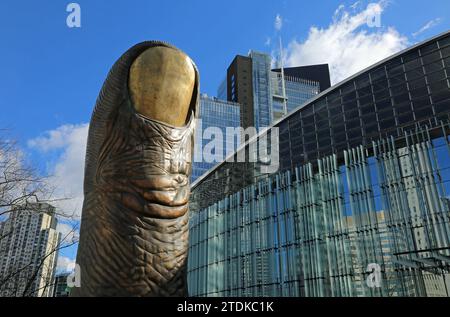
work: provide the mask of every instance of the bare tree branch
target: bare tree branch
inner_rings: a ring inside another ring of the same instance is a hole
[[[35,168],[26,162],[25,156],[19,147],[16,141],[5,136],[5,130],[0,129],[0,222],[5,221],[14,214],[27,213],[43,213],[39,207],[41,203],[46,203],[51,205],[71,198],[54,198],[54,188],[52,188],[50,180],[51,176],[41,176]],[[11,285],[15,286],[19,285],[18,280],[25,284],[23,291],[16,289],[8,289],[9,294],[17,296],[37,296],[40,290],[53,286],[57,257],[54,261],[51,274],[47,276],[44,286],[35,287],[36,282],[45,268],[46,260],[53,255],[57,256],[60,251],[73,245],[78,242],[77,231],[77,225],[75,215],[75,211],[71,212],[55,211],[55,217],[68,221],[70,229],[53,247],[42,255],[33,257],[30,261],[10,268],[2,274],[0,261],[0,292]],[[15,228],[11,226],[8,228],[4,227],[0,232],[0,248],[3,240],[8,246],[8,240],[14,233]]]

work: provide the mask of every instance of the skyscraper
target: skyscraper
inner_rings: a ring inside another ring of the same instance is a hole
[[[221,82],[217,90],[217,98],[223,100],[228,100],[227,93],[227,78],[225,77]]]
[[[448,201],[450,190],[450,31],[413,46],[370,67],[324,91],[273,124],[279,131],[279,169],[262,175],[259,163],[254,165],[251,178],[241,177],[242,163],[228,161],[216,166],[192,185],[190,249],[188,271],[190,295],[197,296],[447,296],[450,288],[450,207]],[[244,151],[259,140],[255,138],[242,145],[240,151]],[[371,278],[379,275],[374,283]]]
[[[250,51],[248,56],[237,55],[228,68],[226,81],[222,82],[218,90],[219,95],[223,98],[226,90],[228,100],[238,102],[241,106],[241,121],[244,128],[251,127],[267,127],[287,113],[301,105],[321,91],[330,87],[330,79],[328,65],[313,65],[309,66],[285,68],[284,85],[282,80],[282,76],[279,69],[271,69],[272,60],[270,55],[260,52]]]
[[[240,112],[240,120],[243,128],[254,127],[254,108],[252,70],[252,59],[248,57],[237,55],[227,69],[226,87],[227,91],[227,100],[239,103],[241,107]]]
[[[3,223],[3,233],[0,242],[0,296],[33,296],[44,297],[51,296],[53,292],[54,273],[56,268],[57,250],[60,238],[60,234],[56,230],[57,221],[54,207],[45,203],[30,203],[23,208],[13,210],[10,214],[8,219]]]
[[[71,273],[67,272],[65,273],[61,273],[56,275],[54,284],[53,293],[53,297],[68,297],[70,293],[70,290],[67,284],[67,279]]]
[[[227,138],[227,127],[228,130],[240,127],[240,108],[239,104],[208,96],[203,94],[200,99],[199,121],[197,119],[197,124],[195,140],[193,169],[191,177],[192,182],[215,165],[223,161],[227,156],[235,151],[240,142],[240,135],[238,134],[232,138]]]
[[[317,64],[313,65],[290,67],[284,67],[284,75],[294,77],[319,83],[320,89],[321,92],[331,87],[331,82],[329,69],[328,64]],[[281,73],[281,68],[277,68],[272,70],[275,72]]]
[[[306,101],[315,96],[320,92],[320,84],[319,82],[288,75],[284,75],[284,88],[282,83],[283,77],[281,73],[273,71],[270,72],[271,80],[272,112],[271,121],[272,123],[283,117],[283,116],[304,104]]]
[[[254,123],[256,128],[267,127],[271,124],[273,113],[272,83],[271,68],[271,59],[270,55],[263,53],[252,51],[250,51],[249,56],[252,61],[252,73],[253,99]]]

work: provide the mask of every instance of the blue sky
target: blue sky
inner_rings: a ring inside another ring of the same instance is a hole
[[[331,21],[331,17],[340,4],[352,5],[355,1],[286,1],[253,0],[201,1],[104,1],[98,0],[78,1],[81,7],[82,27],[69,29],[66,25],[66,5],[71,1],[7,1],[0,3],[0,31],[3,48],[0,53],[2,75],[0,79],[1,109],[5,111],[0,118],[0,126],[10,126],[21,139],[26,140],[63,124],[85,122],[89,120],[93,104],[107,72],[115,60],[131,45],[146,39],[162,39],[174,44],[187,52],[197,64],[200,70],[202,91],[214,95],[228,65],[236,54],[246,54],[249,49],[269,51],[274,48],[265,46],[267,38],[275,35],[274,20],[277,14],[281,15],[284,21],[281,33],[286,43],[293,39],[304,40],[311,26],[326,27]],[[418,39],[449,29],[450,2],[444,0],[422,1],[396,0],[391,2],[382,15],[382,24],[395,27],[399,33],[409,37],[429,21],[439,17],[442,21]]]
[[[287,65],[329,62],[334,83],[403,48],[449,29],[450,21],[450,2],[446,0],[421,1],[413,0],[375,1],[381,8],[381,26],[376,28],[370,28],[360,21],[367,12],[368,1],[233,0],[221,1],[204,0],[178,1],[117,1],[93,0],[77,1],[81,8],[81,28],[68,28],[66,24],[66,7],[71,1],[51,0],[30,1],[4,0],[0,2],[0,33],[2,45],[0,52],[0,65],[2,72],[0,79],[0,128],[10,128],[33,163],[44,173],[51,173],[59,177],[58,186],[71,189],[70,195],[78,198],[75,208],[80,209],[83,161],[86,132],[92,109],[106,74],[116,59],[133,44],[150,39],[159,39],[172,43],[190,55],[200,69],[201,91],[213,96],[225,75],[226,69],[236,54],[246,55],[250,49],[268,52],[276,57],[278,46],[278,35],[282,35]],[[73,258],[75,249],[63,251],[65,256]],[[281,23],[275,26],[276,16]]]

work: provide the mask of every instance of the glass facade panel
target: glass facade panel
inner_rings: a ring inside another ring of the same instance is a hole
[[[226,101],[202,95],[200,99],[199,113],[199,119],[197,123],[194,150],[195,155],[192,167],[191,182],[193,182],[215,165],[221,162],[230,154],[236,150],[240,143],[240,136],[238,132],[234,139],[227,139],[227,127],[232,129],[241,127],[240,120],[240,105],[236,103]],[[220,160],[212,162],[205,160],[203,156],[203,152],[205,145],[217,139],[218,141],[218,146],[214,148],[214,152]],[[214,135],[209,139],[204,139],[205,132],[208,128],[219,129],[223,136]],[[218,140],[222,136],[222,141]]]
[[[406,135],[405,146],[397,148],[391,139],[383,139],[370,145],[371,155],[362,145],[344,152],[344,162],[340,165],[335,154],[318,160],[316,167],[310,163],[259,182],[194,213],[191,221],[190,250],[188,271],[189,291],[191,296],[425,296],[435,291],[436,284],[428,276],[439,278],[448,274],[442,265],[450,254],[450,241],[449,202],[447,195],[450,185],[448,137],[432,141],[425,136],[429,129]],[[368,265],[379,265],[382,280],[381,287],[372,288],[367,282],[369,273]]]

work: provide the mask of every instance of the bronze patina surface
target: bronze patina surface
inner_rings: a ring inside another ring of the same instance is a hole
[[[176,126],[183,126],[188,118],[188,106],[191,100],[193,90],[195,83],[195,70],[189,57],[177,50],[165,47],[155,47],[144,52],[135,60],[131,66],[129,78],[129,84],[130,96],[136,111],[147,117],[167,123]]]
[[[194,64],[185,54],[174,47],[162,42],[143,42],[131,48],[114,64],[98,97],[89,128],[84,185],[84,199],[78,252],[76,261],[80,269],[81,287],[74,287],[70,296],[187,296],[186,273],[188,245],[188,221],[189,181],[192,165],[194,126],[199,100],[199,78],[197,69]]]

